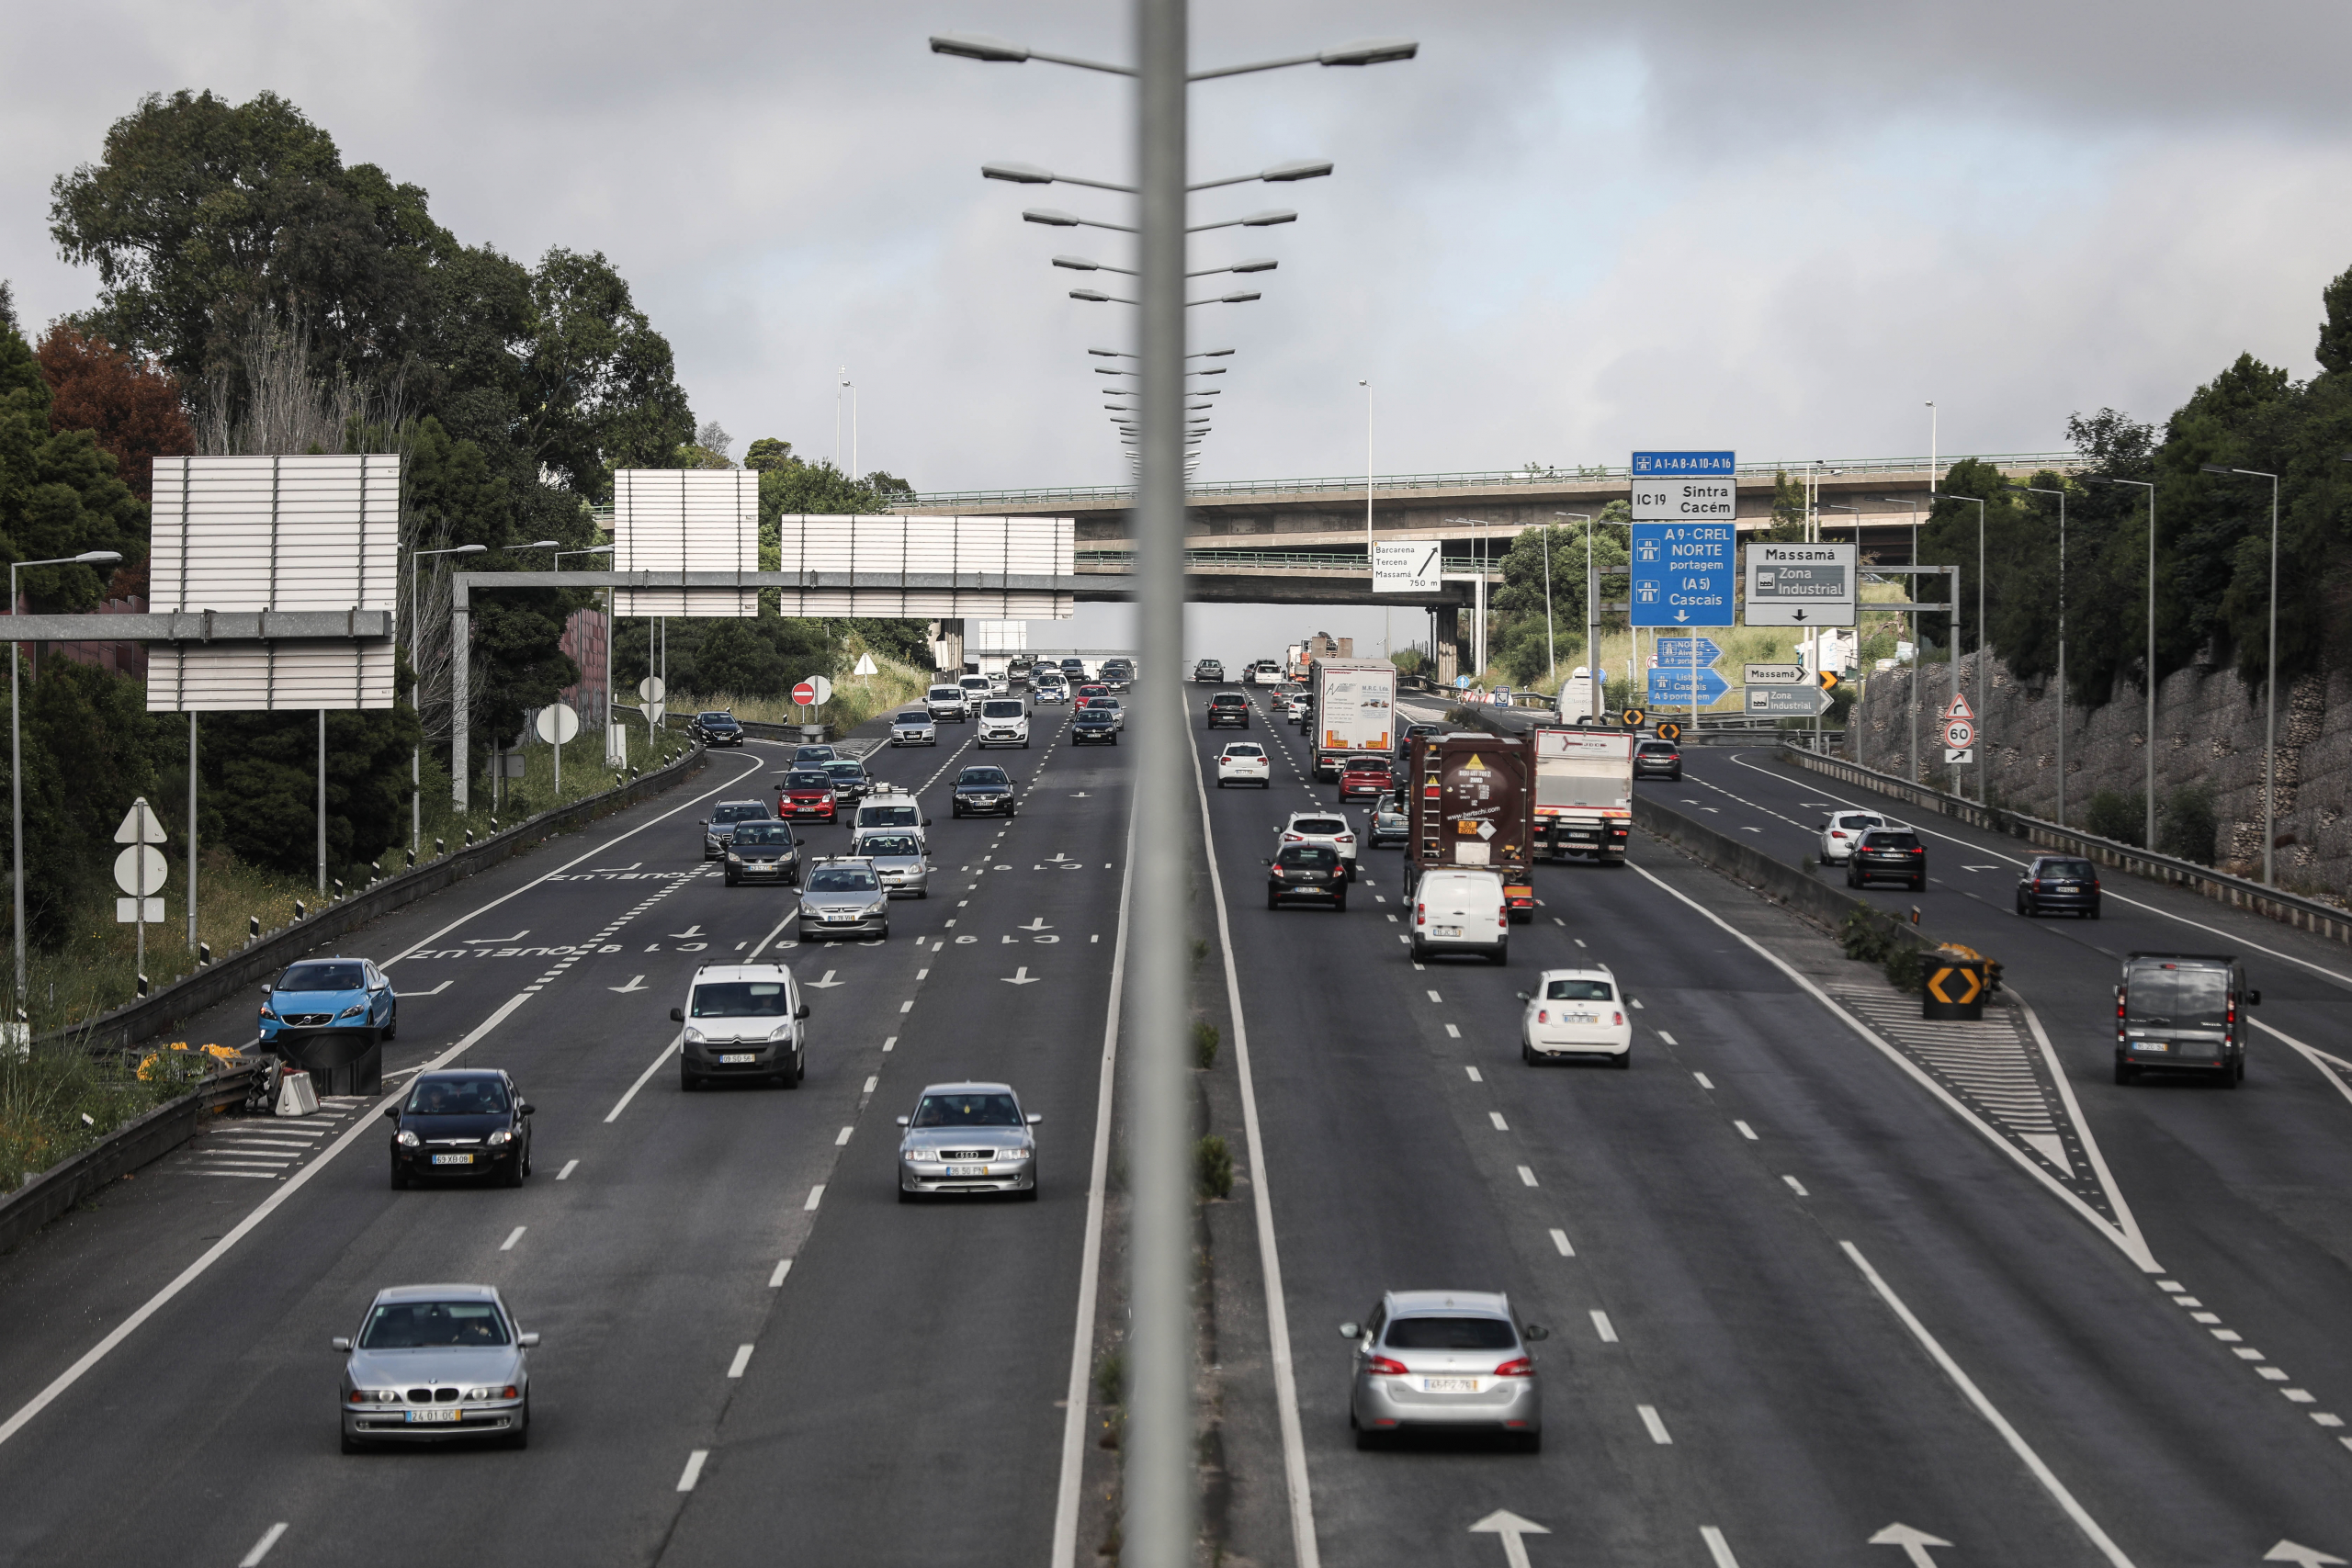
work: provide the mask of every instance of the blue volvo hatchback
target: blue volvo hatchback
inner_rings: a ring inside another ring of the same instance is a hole
[[[260,1044],[299,1062],[310,1054],[300,1048],[325,1036],[341,1036],[364,1050],[396,1035],[398,1001],[390,980],[370,960],[352,956],[298,961],[265,987],[268,994],[258,1019]]]

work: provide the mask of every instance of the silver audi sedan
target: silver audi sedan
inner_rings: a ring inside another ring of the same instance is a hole
[[[1034,1201],[1037,1190],[1037,1156],[1034,1130],[1043,1116],[1022,1111],[1015,1091],[1002,1083],[965,1082],[932,1085],[923,1089],[913,1113],[896,1119],[903,1131],[899,1158],[899,1201],[908,1203],[925,1194],[1008,1192]]]
[[[332,1348],[347,1355],[341,1383],[342,1451],[355,1453],[372,1443],[489,1438],[516,1449],[527,1447],[530,1393],[526,1350],[539,1343],[538,1334],[520,1331],[495,1287],[468,1284],[436,1284],[390,1288],[377,1293],[354,1337],[334,1337]]]
[[[1356,1344],[1350,1417],[1358,1449],[1369,1449],[1403,1429],[1437,1427],[1483,1429],[1508,1434],[1524,1452],[1540,1450],[1542,1438],[1541,1392],[1528,1344],[1549,1337],[1541,1325],[1517,1325],[1505,1294],[1474,1292],[1413,1291],[1385,1292],[1366,1324],[1341,1324],[1340,1334]]]
[[[854,835],[850,854],[869,860],[888,896],[926,898],[929,867],[922,840],[910,830],[866,831]]]

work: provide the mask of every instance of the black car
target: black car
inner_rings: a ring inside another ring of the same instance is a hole
[[[729,887],[745,881],[775,881],[789,886],[797,885],[802,863],[799,848],[806,841],[794,836],[789,823],[779,821],[748,821],[736,825],[726,856],[724,881]]]
[[[821,770],[831,777],[837,800],[843,805],[854,804],[872,791],[874,782],[860,761],[838,758],[821,764]]]
[[[2134,952],[2126,956],[2116,993],[2115,1082],[2120,1086],[2133,1083],[2143,1069],[2193,1070],[2232,1089],[2245,1077],[2249,1020],[2247,1010],[2260,1004],[2260,992],[2249,987],[2245,969],[2231,955]]]
[[[1397,747],[1399,758],[1409,758],[1414,744],[1424,738],[1437,735],[1444,732],[1442,726],[1430,723],[1413,723],[1407,726],[1399,736]]]
[[[704,821],[704,846],[702,859],[706,862],[723,858],[736,825],[747,821],[772,820],[774,817],[763,801],[728,801],[714,807],[712,817]]]
[[[1133,667],[1131,662],[1124,659],[1105,660],[1101,667],[1101,681],[1114,691],[1127,690],[1133,679]]]
[[[1347,904],[1348,876],[1346,866],[1336,850],[1321,844],[1300,843],[1286,845],[1268,863],[1267,906],[1271,909],[1279,908],[1286,900],[1306,899],[1329,903],[1336,910],[1344,911]]]
[[[1917,834],[1908,829],[1882,828],[1864,830],[1846,863],[1848,886],[1863,888],[1875,880],[1901,879],[1913,890],[1924,889],[1927,881],[1925,849]]]
[[[741,725],[730,713],[721,710],[697,713],[687,728],[690,737],[707,747],[731,746],[741,749],[745,743],[746,736]]]
[[[531,1104],[523,1100],[510,1076],[499,1069],[436,1070],[417,1075],[401,1103],[385,1108],[384,1115],[395,1124],[390,1144],[390,1186],[402,1190],[412,1181],[445,1177],[497,1177],[510,1187],[518,1187],[531,1171]]]
[[[1205,711],[1205,728],[1212,728],[1224,725],[1233,725],[1246,729],[1250,727],[1250,711],[1245,695],[1238,692],[1222,692],[1213,694],[1207,701]]]
[[[1680,752],[1676,742],[1660,739],[1646,739],[1636,742],[1633,761],[1633,773],[1635,778],[1657,778],[1678,781],[1682,777]]]
[[[957,818],[972,815],[1001,815],[1010,818],[1017,815],[1016,788],[1003,769],[994,766],[974,765],[963,770],[954,784],[951,815]]]
[[[1072,744],[1088,743],[1106,743],[1116,746],[1119,735],[1115,709],[1084,707],[1080,710],[1072,722],[1070,733]]]
[[[2092,863],[2080,857],[2043,855],[2035,857],[2019,878],[2016,891],[2016,909],[2019,915],[2031,917],[2052,911],[2066,911],[2089,919],[2099,919],[2101,885]]]

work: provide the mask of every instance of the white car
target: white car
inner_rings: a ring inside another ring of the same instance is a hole
[[[1227,743],[1216,759],[1216,783],[1221,789],[1230,783],[1254,783],[1262,788],[1271,788],[1271,761],[1261,745],[1247,741],[1233,741]]]
[[[1517,993],[1525,1005],[1521,1030],[1522,1059],[1530,1065],[1564,1056],[1594,1056],[1609,1058],[1621,1069],[1629,1066],[1632,1031],[1624,998],[1612,973],[1605,965],[1544,970],[1535,991]]]
[[[971,716],[969,694],[961,685],[933,684],[927,690],[925,706],[934,723],[967,721]]]
[[[1849,858],[1853,848],[1865,830],[1876,828],[1904,828],[1907,826],[1873,813],[1863,811],[1840,811],[1834,814],[1825,822],[1820,834],[1820,858],[1825,864],[1842,864]]]
[[[1247,683],[1261,685],[1279,686],[1284,684],[1286,679],[1280,666],[1270,661],[1261,661],[1252,666],[1248,673]]]
[[[1295,812],[1276,828],[1279,846],[1295,843],[1319,843],[1333,848],[1340,856],[1350,883],[1358,879],[1357,837],[1344,815],[1327,811]]]
[[[1001,745],[1027,749],[1030,741],[1030,727],[1026,704],[1019,698],[993,697],[980,702],[979,727],[975,744],[978,750]]]
[[[1067,678],[1057,671],[1039,670],[1030,679],[1031,701],[1037,704],[1057,703],[1066,704],[1070,701],[1071,689]]]
[[[1482,954],[1497,964],[1508,963],[1509,908],[1500,874],[1490,869],[1432,869],[1423,874],[1415,888],[1411,953],[1417,962],[1439,953],[1455,952]]]

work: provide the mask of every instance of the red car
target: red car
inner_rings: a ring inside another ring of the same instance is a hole
[[[782,820],[818,818],[830,823],[838,821],[838,803],[831,775],[820,770],[799,769],[788,773],[777,785],[776,815]]]
[[[1073,704],[1078,706],[1083,706],[1087,698],[1098,696],[1110,696],[1114,694],[1108,685],[1097,682],[1078,686],[1073,693]]]
[[[1377,797],[1390,792],[1396,785],[1390,764],[1385,756],[1351,759],[1341,769],[1339,794],[1342,800],[1362,797]]]

